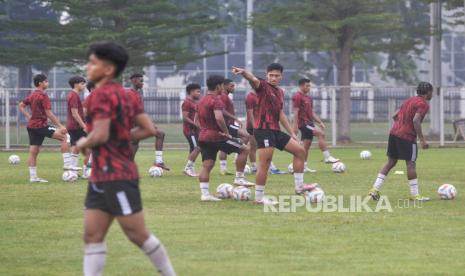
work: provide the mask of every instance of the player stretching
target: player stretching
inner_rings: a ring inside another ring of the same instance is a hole
[[[392,168],[396,165],[398,160],[405,160],[407,167],[407,174],[409,182],[411,195],[410,200],[428,201],[429,197],[424,197],[419,194],[418,187],[418,181],[416,171],[416,162],[418,150],[417,147],[417,138],[419,139],[423,149],[427,149],[429,146],[422,132],[421,124],[429,109],[428,101],[431,100],[433,93],[433,87],[430,83],[424,82],[420,82],[417,88],[417,95],[406,100],[394,116],[394,124],[390,131],[387,154],[388,156],[388,161],[380,171],[374,184],[369,193],[373,200],[379,200],[380,196],[379,192],[383,184],[386,177]]]
[[[197,101],[199,100],[201,93],[201,85],[193,83],[186,86],[186,98],[181,107],[182,111],[183,125],[183,133],[187,140],[189,145],[189,153],[187,163],[184,169],[184,174],[191,177],[198,177],[196,172],[194,166],[196,159],[200,152],[200,148],[198,145],[198,136],[200,128],[199,124],[195,120],[196,115],[197,111]]]
[[[154,135],[155,130],[151,121],[147,114],[135,112],[142,110],[115,79],[120,75],[128,61],[128,54],[124,48],[111,42],[103,42],[91,45],[88,56],[87,71],[88,78],[96,83],[96,89],[89,95],[87,105],[88,119],[87,124],[88,136],[80,139],[76,145],[81,149],[91,148],[93,157],[92,170],[85,202],[84,225],[84,234],[85,248],[83,269],[86,276],[102,275],[103,268],[105,264],[107,248],[104,239],[115,217],[128,239],[141,248],[162,275],[176,275],[164,247],[158,239],[146,229],[142,208],[137,167],[133,159],[133,153],[131,142],[147,138]],[[135,120],[136,128],[130,129]]]
[[[154,165],[168,171],[171,170],[164,164],[163,157],[163,149],[165,134],[163,131],[156,127],[155,123],[154,125],[156,130],[155,139],[155,156]],[[136,73],[131,76],[130,79],[132,86],[133,92],[138,94],[138,97],[143,104],[141,95],[144,82],[142,74]],[[138,149],[138,144],[137,143],[135,150],[136,153]]]
[[[86,136],[84,119],[84,115],[83,106],[79,94],[85,89],[86,85],[86,80],[82,77],[76,76],[69,79],[69,84],[72,89],[68,94],[67,99],[67,129],[70,136],[71,152],[71,165],[78,168],[79,160],[79,151],[76,147],[76,142],[81,138]],[[87,178],[89,176],[87,174],[88,170],[84,168],[83,171],[83,178]],[[84,160],[84,164],[86,164],[87,160]],[[86,152],[86,159],[88,155]]]
[[[302,140],[306,155],[304,166],[304,172],[317,172],[309,168],[307,163],[309,152],[314,135],[318,138],[318,145],[323,154],[325,163],[334,163],[340,160],[332,157],[328,149],[325,140],[325,136],[324,132],[325,126],[323,122],[315,112],[313,108],[313,101],[309,94],[311,89],[310,80],[305,78],[299,80],[299,91],[294,94],[292,98],[293,106],[293,131],[297,136],[300,129],[301,133],[301,140]],[[315,127],[314,121],[318,123],[319,127]]]
[[[256,163],[256,154],[257,146],[256,141],[253,135],[253,131],[255,119],[258,115],[258,98],[255,91],[251,90],[247,95],[245,100],[246,112],[246,130],[250,136],[249,141],[249,146],[250,150],[249,155],[249,159],[251,166],[251,174],[255,174],[257,170]],[[270,168],[269,170],[271,174],[284,174],[287,172],[282,171],[275,166],[273,162],[270,162]]]
[[[201,150],[203,165],[199,178],[201,194],[201,201],[219,201],[221,200],[209,194],[209,179],[210,173],[213,168],[219,151],[229,154],[234,152],[238,154],[236,161],[236,176],[234,180],[234,185],[249,186],[253,186],[254,184],[246,180],[244,174],[244,169],[249,151],[247,146],[242,144],[241,140],[231,136],[223,116],[224,105],[218,96],[222,93],[224,85],[224,79],[222,76],[212,75],[207,80],[208,93],[198,102],[198,117],[201,128],[199,135],[199,143]]]
[[[235,115],[235,111],[233,101],[229,97],[229,95],[234,93],[235,89],[235,83],[230,79],[225,79],[224,84],[224,90],[219,96],[225,107],[223,111],[224,118],[229,131],[232,137],[236,138],[240,138],[247,145],[250,135],[246,131],[241,128],[242,124],[239,119]],[[223,175],[232,175],[232,173],[227,170],[227,154],[221,151],[220,152],[219,156],[220,162],[220,173]]]
[[[66,135],[67,131],[65,127],[60,123],[59,119],[55,116],[51,110],[51,103],[49,98],[45,91],[48,87],[48,82],[47,77],[43,74],[37,74],[33,80],[36,88],[32,93],[19,103],[19,109],[28,120],[27,129],[29,137],[29,152],[28,163],[31,183],[36,182],[46,183],[48,181],[37,176],[37,158],[45,137],[52,138],[61,141],[61,150],[64,161],[64,170],[75,169],[71,167],[71,156],[69,152],[69,147],[66,141]],[[56,127],[53,127],[48,125],[48,120],[49,118]],[[26,106],[30,106],[31,110],[31,115],[26,110]]]
[[[304,172],[305,150],[299,143],[296,136],[293,132],[288,120],[283,110],[284,91],[278,86],[282,78],[283,66],[276,63],[271,63],[267,68],[266,81],[258,78],[241,68],[233,67],[232,72],[245,78],[256,92],[258,99],[259,112],[255,119],[254,130],[254,134],[257,144],[257,150],[259,158],[259,164],[256,176],[255,202],[259,204],[278,204],[264,196],[264,191],[267,178],[267,173],[272,159],[274,148],[281,150],[285,150],[294,156],[293,164],[294,170],[295,191],[298,195],[315,188],[318,184],[304,184]],[[280,122],[290,135],[280,131]]]

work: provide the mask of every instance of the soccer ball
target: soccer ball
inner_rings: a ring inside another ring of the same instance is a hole
[[[237,186],[239,187],[235,187],[232,191],[232,196],[235,200],[240,201],[246,201],[250,199],[251,197],[251,192],[249,188],[242,186]]]
[[[9,164],[15,165],[20,163],[20,157],[17,155],[13,155],[9,156],[8,160]]]
[[[447,200],[451,200],[455,198],[457,194],[457,190],[456,189],[453,185],[449,184],[444,184],[440,186],[438,190],[438,194],[441,199]]]
[[[216,191],[219,197],[220,198],[224,199],[231,198],[233,194],[233,188],[234,188],[231,184],[224,183],[222,184],[221,184],[217,187]]]
[[[333,172],[338,173],[343,173],[346,169],[346,165],[341,162],[337,162],[333,164],[332,167]]]
[[[288,171],[291,175],[292,174],[294,173],[293,164],[292,162],[291,165],[290,163],[288,167]]]
[[[360,158],[363,160],[370,160],[372,155],[370,151],[366,150],[362,151],[360,154]]]
[[[316,188],[311,191],[307,193],[307,200],[311,203],[318,203],[324,201],[325,197],[325,194],[323,190],[319,188]]]
[[[149,176],[154,177],[161,177],[163,174],[163,169],[159,167],[153,166],[149,169],[148,173],[149,171]]]
[[[251,174],[251,169],[249,165],[245,165],[244,170],[244,174],[249,175]]]
[[[76,172],[70,171],[64,171],[62,177],[63,181],[68,182],[73,182],[77,180],[78,178],[78,174]]]

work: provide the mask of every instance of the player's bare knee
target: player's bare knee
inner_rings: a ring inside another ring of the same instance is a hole
[[[86,244],[93,243],[99,243],[104,241],[104,235],[100,233],[96,232],[93,232],[85,231],[84,236],[83,234],[83,239]]]

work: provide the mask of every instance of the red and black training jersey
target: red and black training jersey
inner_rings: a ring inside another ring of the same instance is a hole
[[[414,96],[406,100],[402,105],[398,113],[397,112],[397,117],[392,128],[391,129],[390,134],[402,139],[412,142],[416,142],[417,138],[417,134],[414,128],[413,120],[416,113],[419,113],[422,117],[422,121],[429,110],[429,106],[426,100],[422,97],[418,96]]]
[[[193,121],[194,121],[196,112],[197,112],[197,103],[193,100],[189,98],[186,98],[182,105],[182,112],[187,112],[187,117]],[[186,122],[183,122],[183,131],[184,135],[189,136],[198,132],[197,128],[191,124]]]
[[[22,101],[26,106],[30,106],[31,110],[31,117],[27,125],[27,128],[42,128],[48,126],[48,119],[45,112],[47,110],[51,110],[51,103],[49,98],[47,94],[42,90],[36,89],[28,96]]]
[[[216,121],[214,113],[215,110],[223,111],[224,107],[223,103],[217,95],[212,94],[208,94],[200,100],[198,104],[198,115],[199,121],[201,128],[199,135],[199,141],[206,142],[214,142],[223,141],[227,139],[220,134],[221,130]]]
[[[72,115],[72,113],[71,109],[76,108],[78,111],[79,116],[84,120],[84,116],[83,107],[81,100],[78,93],[74,91],[70,91],[67,97],[67,129],[69,130],[73,130],[80,129],[81,127],[77,121],[76,121]]]
[[[102,119],[110,119],[110,136],[108,141],[104,144],[92,148],[92,154],[93,160],[90,181],[95,183],[102,182],[125,180],[135,180],[139,178],[137,167],[133,159],[133,151],[130,140],[130,132],[135,116],[134,105],[130,96],[120,84],[115,82],[110,82],[95,89],[87,98],[87,128],[90,133],[93,129],[93,122]]]
[[[254,129],[261,129],[280,130],[280,125],[279,121],[280,113],[283,108],[284,102],[284,93],[282,89],[276,86],[270,84],[264,80],[260,80],[260,86],[255,90],[258,97],[258,116],[255,117],[255,122]]]
[[[258,108],[258,97],[256,93],[254,92],[249,92],[247,96],[246,97],[245,102],[246,110],[248,110],[252,109],[254,118],[257,118],[259,109]],[[249,129],[254,128],[253,124],[250,124],[249,119],[251,118],[247,118],[246,128]],[[247,115],[248,117],[248,112]]]
[[[227,112],[233,115],[235,115],[235,113],[234,106],[232,101],[229,97],[227,92],[225,91],[223,91],[219,96],[220,100],[223,102],[224,108]],[[225,118],[226,125],[229,125],[234,124],[234,119],[232,119],[229,117],[225,116],[224,120]]]
[[[306,95],[303,92],[299,91],[298,92],[294,94],[292,98],[293,106],[294,108],[298,108],[299,109],[297,118],[294,118],[294,120],[297,120],[299,129],[300,128],[305,126],[308,124],[313,122],[313,102],[310,96]]]

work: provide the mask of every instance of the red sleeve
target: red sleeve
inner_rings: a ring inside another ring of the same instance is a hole
[[[22,102],[27,106],[31,104],[30,97],[31,96],[27,96]]]
[[[77,95],[74,94],[74,92],[71,93],[73,93],[68,99],[68,104],[70,107],[71,108],[78,108],[79,106],[78,101],[79,103]]]
[[[225,109],[225,107],[222,101],[218,98],[216,98],[213,104],[213,109],[216,110],[221,110]]]
[[[91,113],[93,120],[104,119],[111,118],[112,103],[111,99],[107,94],[102,91],[97,93],[93,96],[91,100],[93,100],[89,103],[91,106]]]
[[[266,88],[266,87],[268,84],[265,80],[261,79],[259,79],[260,83],[258,88],[255,89],[256,93],[259,94],[264,92]]]
[[[188,103],[189,102],[185,101],[182,103],[182,107],[181,108],[183,112],[188,112],[189,110]]]
[[[43,108],[46,110],[51,110],[51,102],[48,96],[46,94],[43,98],[42,103]]]
[[[416,113],[419,113],[422,117],[423,119],[429,110],[429,105],[425,103],[423,103],[419,105],[416,111]]]
[[[292,97],[293,107],[296,108],[300,108],[301,106],[301,100],[298,94],[296,94]]]

